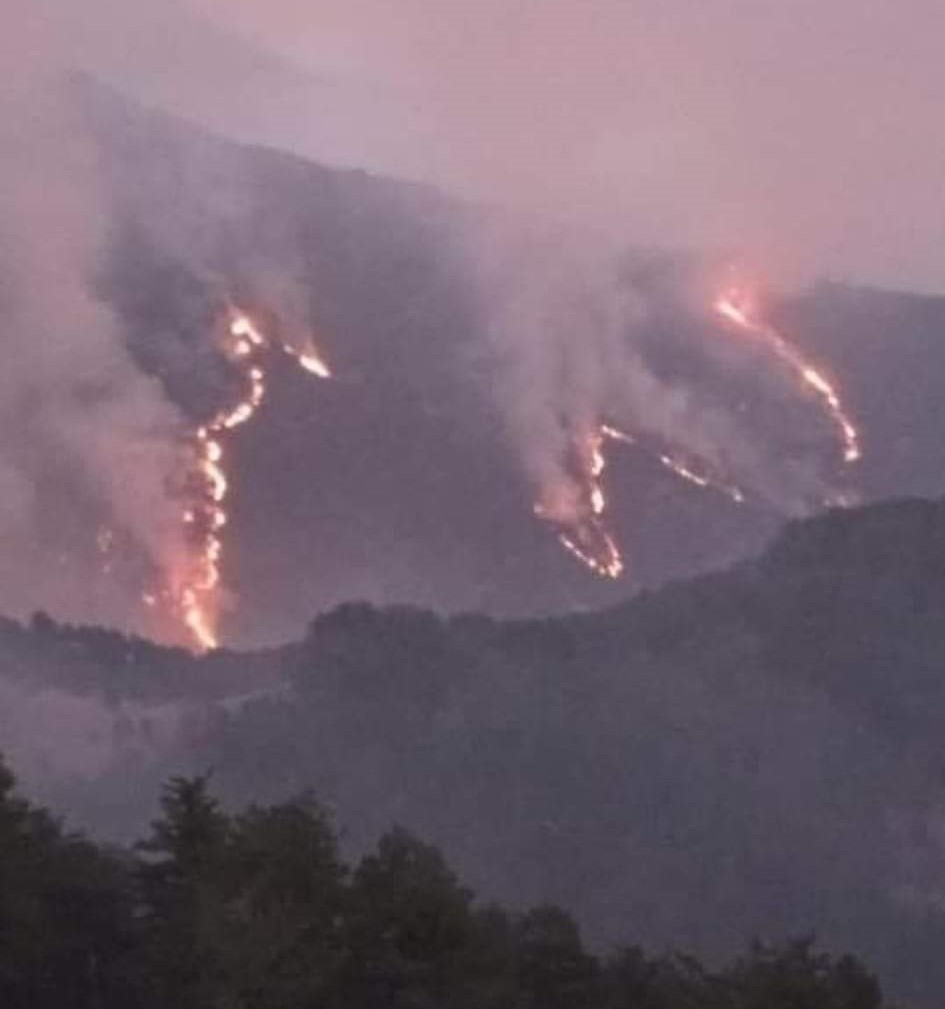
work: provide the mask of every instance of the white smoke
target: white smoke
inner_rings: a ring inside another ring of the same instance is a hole
[[[179,550],[177,512],[169,489],[177,464],[178,416],[156,383],[135,366],[112,314],[95,293],[109,226],[100,188],[96,151],[70,93],[68,49],[44,5],[4,0],[4,86],[0,99],[0,278],[4,341],[0,396],[3,424],[0,440],[0,465],[5,489],[1,536],[7,551],[2,606],[19,610],[25,599],[38,604],[47,591],[53,606],[68,599],[66,617],[89,619],[88,594],[58,591],[49,584],[90,576],[67,556],[51,556],[37,513],[49,496],[61,498],[50,511],[68,515],[68,499],[83,500],[138,546],[152,566],[161,566]],[[127,595],[127,586],[116,586],[113,603]],[[119,609],[126,617],[134,607],[126,604]],[[89,542],[95,542],[95,527],[88,530]]]
[[[826,487],[813,468],[773,464],[769,446],[718,401],[707,398],[694,385],[659,377],[648,364],[637,337],[648,320],[648,303],[620,276],[621,250],[598,234],[588,236],[564,227],[542,227],[505,214],[500,224],[476,230],[463,249],[480,283],[492,356],[491,387],[543,514],[565,523],[578,517],[583,489],[573,467],[575,449],[603,424],[616,425],[658,453],[658,446],[675,450],[788,514],[802,514]]]

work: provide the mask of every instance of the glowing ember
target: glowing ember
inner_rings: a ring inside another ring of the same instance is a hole
[[[603,424],[600,429],[601,434],[605,437],[618,442],[629,445],[637,445],[637,439],[630,435],[608,424]]]
[[[182,522],[188,529],[195,550],[169,596],[199,650],[212,650],[219,646],[217,623],[220,607],[219,595],[222,584],[221,566],[224,554],[224,545],[218,534],[228,523],[226,505],[229,489],[223,436],[253,419],[266,396],[266,373],[262,363],[263,356],[272,350],[272,342],[245,312],[232,311],[223,349],[227,357],[243,371],[247,387],[245,397],[230,408],[220,412],[195,432],[193,448],[194,464],[192,477],[194,501],[182,514]],[[332,377],[329,368],[314,350],[301,353],[288,345],[280,344],[278,348],[298,362],[304,370],[321,378]],[[147,606],[156,606],[156,596],[147,594],[143,599]]]
[[[616,578],[622,574],[624,565],[620,550],[605,524],[607,501],[601,480],[606,464],[602,449],[604,439],[631,446],[641,446],[638,438],[609,424],[602,424],[591,434],[583,438],[577,449],[579,458],[577,482],[581,499],[568,510],[551,510],[543,506],[536,508],[537,514],[559,527],[559,538],[564,547],[595,573],[605,577]],[[715,313],[740,332],[749,334],[763,343],[794,373],[801,387],[817,397],[840,434],[844,463],[851,464],[861,459],[859,432],[847,413],[835,386],[770,324],[757,318],[752,300],[742,289],[732,288],[718,295],[713,305]],[[713,474],[713,467],[690,462],[671,451],[656,451],[655,457],[661,465],[681,479],[698,488],[718,491],[738,505],[746,501],[742,490]],[[830,498],[827,503],[836,504],[842,498]]]
[[[265,359],[274,349],[287,355],[308,373],[320,379],[332,378],[331,370],[313,346],[302,351],[285,343],[275,343],[248,314],[233,310],[230,316],[222,351],[239,369],[247,386],[243,398],[197,429],[193,438],[192,501],[180,516],[194,549],[170,590],[142,597],[149,608],[169,600],[198,648],[206,650],[217,648],[224,545],[219,535],[229,522],[226,506],[229,490],[226,457],[226,434],[251,421],[263,402],[267,393]],[[674,454],[673,450],[650,450],[636,436],[608,424],[599,424],[575,439],[567,476],[555,487],[543,487],[543,500],[534,506],[536,514],[553,526],[563,547],[596,575],[615,580],[624,573],[624,557],[607,521],[608,501],[603,480],[607,463],[603,443],[610,441],[651,451],[660,465],[694,487],[716,490],[740,505],[746,498],[740,489],[719,479],[715,467]],[[861,457],[858,431],[848,416],[835,386],[770,324],[757,318],[751,300],[738,288],[722,292],[713,304],[714,312],[732,327],[761,341],[793,372],[801,386],[817,397],[841,434],[844,462],[853,463]],[[111,546],[100,542],[103,553]]]
[[[662,452],[658,457],[661,464],[681,479],[701,489],[714,490],[728,497],[736,504],[742,504],[745,500],[745,496],[741,489],[733,485],[727,484],[711,476],[706,472],[694,469],[692,464],[687,463],[675,456]]]
[[[719,295],[714,304],[716,313],[740,331],[751,335],[763,341],[783,363],[793,370],[803,387],[808,389],[821,400],[827,413],[839,431],[841,437],[843,460],[849,464],[858,461],[862,456],[857,428],[847,414],[837,390],[824,374],[806,360],[798,349],[792,345],[770,324],[755,318],[751,299],[738,289],[730,289]]]
[[[681,479],[701,489],[714,490],[725,495],[738,504],[744,503],[746,495],[737,487],[726,483],[720,479],[711,475],[708,469],[696,469],[694,463],[683,461],[680,457],[667,452],[658,452],[655,457],[661,465]],[[635,437],[609,424],[602,424],[600,430],[601,434],[608,439],[625,445],[637,447],[641,444]]]
[[[593,572],[602,577],[617,579],[623,574],[624,564],[619,547],[606,525],[605,517],[607,502],[601,479],[606,467],[606,460],[602,448],[604,433],[599,429],[588,434],[575,446],[576,464],[576,496],[571,494],[550,495],[562,499],[555,504],[537,503],[534,510],[538,516],[558,527],[558,538],[562,545]]]
[[[581,525],[574,536],[568,533],[559,534],[560,543],[573,555],[597,575],[615,580],[622,576],[624,569],[624,564],[618,547],[610,534],[598,525]]]
[[[536,514],[559,528],[559,540],[566,550],[579,560],[594,573],[602,577],[617,579],[624,573],[625,565],[620,548],[606,524],[607,499],[601,480],[606,467],[603,445],[606,440],[633,447],[641,447],[636,437],[605,422],[578,444],[578,501],[570,501],[568,495],[550,495],[564,498],[564,505],[553,506],[543,503],[535,505]],[[724,494],[738,505],[746,500],[742,491],[694,468],[677,457],[665,452],[654,455],[658,462],[678,477],[701,489],[712,489]]]
[[[328,379],[332,377],[331,371],[321,358],[313,351],[306,353],[297,353],[286,347],[287,352],[294,356],[302,368],[314,375],[323,379]]]

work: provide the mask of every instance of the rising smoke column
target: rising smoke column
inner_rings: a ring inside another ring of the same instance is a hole
[[[505,418],[511,444],[520,455],[535,501],[535,513],[554,528],[563,546],[596,574],[616,579],[626,566],[609,519],[610,502],[606,486],[607,444],[645,453],[675,476],[698,489],[717,491],[736,505],[749,500],[789,515],[805,514],[818,505],[840,500],[814,466],[784,465],[760,432],[742,422],[734,406],[697,382],[660,378],[647,362],[645,346],[637,337],[647,322],[647,303],[621,275],[619,265],[627,254],[597,235],[587,236],[565,228],[506,219],[500,226],[478,232],[469,252],[479,274],[486,327],[493,351],[492,395]],[[844,410],[836,388],[772,327],[739,314],[740,329],[754,334],[772,353],[772,380],[787,364],[798,383],[799,403],[814,394],[814,411],[822,411],[841,435],[843,460],[848,464],[860,458],[857,428]],[[698,311],[708,320],[734,322],[735,304],[721,295]]]
[[[156,381],[141,372],[129,354],[116,320],[94,291],[107,243],[105,206],[95,148],[70,94],[68,48],[44,4],[5,0],[3,40],[0,44],[5,76],[0,102],[0,301],[4,322],[4,365],[0,382],[0,407],[4,420],[0,443],[0,472],[8,489],[8,528],[2,530],[8,586],[17,585],[17,605],[31,596],[34,583],[71,617],[89,617],[81,576],[68,599],[66,567],[71,558],[46,556],[38,514],[50,511],[49,494],[80,497],[129,542],[152,569],[162,569],[185,549],[170,484],[180,464],[181,418]],[[118,591],[114,599],[131,598],[131,593]],[[131,619],[134,613],[123,606],[122,618]],[[87,535],[94,549],[94,524]]]

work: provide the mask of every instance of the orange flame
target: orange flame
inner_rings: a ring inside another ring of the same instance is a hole
[[[578,446],[580,501],[567,509],[548,509],[542,505],[536,506],[536,513],[559,527],[559,539],[565,548],[595,573],[604,577],[617,578],[623,573],[624,563],[620,550],[605,521],[608,504],[601,478],[606,466],[602,446],[605,439],[632,446],[640,444],[635,436],[605,423],[583,438]],[[714,312],[735,328],[760,340],[794,373],[802,387],[818,398],[840,435],[844,462],[850,464],[859,460],[862,454],[858,429],[848,415],[837,390],[825,374],[812,364],[771,325],[756,318],[752,299],[740,288],[730,288],[720,293],[713,303]],[[739,505],[745,501],[745,495],[740,488],[713,475],[711,467],[699,466],[670,451],[657,451],[655,457],[661,465],[681,479],[700,489],[714,489]]]
[[[604,430],[598,429],[587,434],[576,446],[578,473],[579,500],[575,502],[570,501],[564,509],[550,508],[541,502],[535,505],[536,514],[559,527],[558,538],[564,548],[597,575],[616,580],[624,573],[624,562],[619,546],[606,524],[607,499],[601,480],[606,467],[606,460],[603,450]]]
[[[178,588],[170,592],[183,622],[198,649],[205,652],[220,646],[217,624],[220,607],[219,595],[223,582],[221,567],[224,555],[224,545],[218,534],[229,522],[226,506],[230,485],[226,464],[224,436],[253,419],[267,394],[266,373],[260,357],[272,349],[271,341],[248,314],[232,309],[223,349],[228,358],[243,369],[248,387],[246,395],[231,407],[222,411],[196,430],[194,437],[194,481],[197,486],[194,503],[183,512],[182,521],[191,531],[196,543],[194,554],[187,562]],[[285,343],[278,347],[298,362],[304,370],[321,378],[331,378],[331,371],[314,348],[302,353]],[[154,605],[154,594],[145,597],[146,605]]]
[[[733,288],[723,292],[715,299],[714,310],[719,316],[731,323],[739,330],[761,339],[783,363],[793,370],[803,388],[807,389],[820,399],[826,412],[839,431],[844,462],[851,465],[862,457],[859,432],[847,413],[835,387],[823,373],[806,360],[799,350],[787,341],[775,327],[755,318],[752,301],[743,291]]]
[[[744,492],[736,486],[727,484],[704,469],[697,470],[694,463],[684,461],[680,457],[667,452],[658,452],[656,458],[660,464],[681,479],[701,489],[714,490],[725,495],[738,505],[745,502]],[[638,446],[639,442],[635,437],[608,423],[600,426],[600,433],[607,439],[629,446]]]

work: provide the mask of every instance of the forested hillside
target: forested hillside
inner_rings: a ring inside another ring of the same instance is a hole
[[[215,786],[228,802],[274,801],[310,788],[336,814],[346,852],[364,852],[391,823],[406,823],[439,846],[479,894],[521,906],[551,901],[573,910],[595,946],[616,942],[630,930],[656,949],[675,944],[709,956],[731,956],[749,935],[778,939],[809,932],[868,957],[900,991],[935,1005],[943,981],[934,952],[945,939],[939,871],[945,629],[945,504],[916,500],[877,505],[792,524],[756,561],[646,594],[610,610],[544,620],[504,621],[473,615],[446,617],[418,609],[349,604],[315,619],[304,639],[267,652],[193,657],[100,631],[58,627],[46,618],[4,629],[7,750],[31,789],[85,823],[125,838],[139,834],[161,778],[213,768]]]

